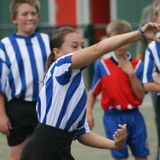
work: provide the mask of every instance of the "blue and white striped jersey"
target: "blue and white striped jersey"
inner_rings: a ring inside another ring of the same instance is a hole
[[[49,44],[49,37],[47,34],[41,33],[36,33],[36,32],[30,36],[26,37],[14,34],[13,34],[8,37],[3,38],[0,43],[0,91],[2,91],[5,95],[8,101],[14,98],[19,98],[28,101],[37,101],[40,89],[42,86],[42,82],[44,78],[44,75],[46,67],[46,61],[50,53]]]
[[[70,69],[71,63],[72,54],[68,54],[68,55],[63,56],[53,63],[47,73],[44,82],[44,84],[40,92],[40,93],[36,109],[37,109],[37,113],[40,124],[41,123],[58,128],[71,132],[75,132],[76,137],[86,133],[90,130],[89,129],[86,119],[86,104],[87,98],[84,84],[82,74],[82,69],[72,70]]]
[[[150,43],[146,50],[145,56],[144,67],[143,79],[143,83],[152,82],[153,80],[154,73],[155,74],[160,72],[160,43],[154,41]]]

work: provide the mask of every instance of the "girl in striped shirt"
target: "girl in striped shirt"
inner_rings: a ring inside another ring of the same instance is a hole
[[[114,49],[133,41],[139,40],[142,36],[140,32],[136,31],[112,37],[87,48],[83,49],[83,40],[79,33],[75,29],[68,27],[62,27],[55,32],[50,43],[51,54],[48,63],[48,71],[44,79],[44,83],[39,95],[39,97],[36,109],[39,123],[37,127],[26,145],[21,156],[21,160],[73,160],[70,149],[71,145],[73,139],[77,139],[80,143],[93,147],[107,149],[117,149],[122,147],[125,143],[126,135],[127,133],[125,124],[119,124],[119,128],[115,132],[113,136],[113,140],[103,137],[91,131],[90,132],[86,118],[86,102],[87,98],[83,80],[82,73],[85,67],[106,53]],[[152,36],[152,32],[157,31],[159,26],[153,23],[148,23],[142,28],[144,32]]]
[[[36,104],[38,98],[39,92],[42,86],[42,82],[46,69],[46,62],[48,57],[50,53],[49,46],[49,37],[47,34],[35,32],[38,24],[39,20],[40,5],[38,0],[13,0],[10,6],[11,15],[12,21],[17,27],[17,32],[10,35],[2,39],[0,43],[0,132],[7,136],[8,145],[11,152],[11,160],[17,160],[20,158],[21,152],[26,141],[31,134],[34,129],[37,125]]]

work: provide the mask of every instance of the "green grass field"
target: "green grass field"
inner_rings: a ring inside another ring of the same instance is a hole
[[[148,133],[148,141],[150,149],[151,154],[149,158],[149,159],[154,160],[156,156],[156,151],[157,141],[155,125],[154,118],[154,113],[150,99],[150,97],[151,96],[147,95],[143,104],[141,107],[141,110],[144,116],[146,122]],[[111,156],[110,155],[110,151],[108,150],[97,149],[88,147],[83,145],[76,141],[74,141],[72,145],[72,154],[75,158],[77,160],[112,160]],[[102,114],[103,114],[99,106],[99,104],[97,104],[97,105],[95,108],[94,113],[96,120],[96,125],[94,129],[94,131],[102,135],[104,135],[104,132],[102,122]],[[9,155],[5,137],[1,134],[0,135],[0,160],[9,160]],[[132,160],[133,160],[133,158],[130,153],[131,158],[129,159]]]

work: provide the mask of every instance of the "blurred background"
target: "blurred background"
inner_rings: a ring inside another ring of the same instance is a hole
[[[126,20],[130,23],[135,31],[140,21],[141,15],[143,8],[149,4],[152,0],[40,0],[41,6],[40,19],[40,23],[37,29],[50,35],[57,27],[64,26],[71,26],[77,28],[82,34],[85,39],[86,45],[91,45],[99,41],[107,36],[105,30],[106,26],[111,20],[118,19],[122,19]],[[151,150],[151,159],[155,159],[156,146],[157,141],[153,110],[149,94],[145,99],[143,104],[142,111],[146,120],[148,130],[149,138],[149,142]],[[78,143],[74,142],[73,147],[73,154],[77,160],[85,159],[87,160],[106,159],[106,153],[109,160],[111,159],[109,149],[107,152],[103,150],[99,150],[86,147],[82,146]],[[9,4],[12,0],[0,0],[0,39],[8,35],[14,31],[16,31],[15,27],[12,23],[10,17],[9,8]],[[8,154],[6,142],[5,137],[0,133],[0,160],[8,160]],[[104,133],[101,119],[102,113],[99,105],[97,105],[95,112],[97,119],[97,124],[94,130],[99,133],[103,135]],[[91,65],[87,71],[84,77],[86,81],[86,87],[89,88],[90,82],[92,76],[93,70]],[[134,57],[137,43],[135,41],[130,47],[130,51]]]
[[[39,29],[50,34],[51,32],[59,26],[69,25],[78,28],[86,39],[88,44],[90,45],[102,39],[106,35],[105,30],[107,23],[114,19],[123,19],[129,21],[135,30],[140,21],[140,17],[142,10],[146,5],[150,3],[151,0],[40,0],[41,6],[41,11]],[[12,0],[1,0],[0,4],[0,38],[1,38],[7,35],[15,29],[11,22],[10,17],[9,8],[9,4]],[[136,44],[133,44],[131,47],[132,52],[134,53]]]

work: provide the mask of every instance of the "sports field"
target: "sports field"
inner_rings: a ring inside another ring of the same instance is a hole
[[[156,155],[156,149],[157,141],[155,125],[154,120],[154,113],[152,107],[152,105],[149,94],[145,98],[143,105],[141,106],[141,110],[145,118],[147,126],[148,134],[148,141],[150,149],[151,154],[149,159],[154,160]],[[79,142],[75,141],[72,146],[72,153],[76,160],[112,160],[111,156],[110,155],[110,151],[108,150],[104,150],[91,148],[80,144]],[[94,131],[102,135],[104,135],[103,127],[102,122],[102,114],[103,114],[99,106],[99,104],[98,102],[96,108],[95,106],[94,114],[96,118],[96,125],[94,129]],[[1,133],[0,135],[0,160],[9,160],[8,150],[7,147],[6,143],[5,138]],[[133,158],[130,158],[130,160],[133,160]]]

